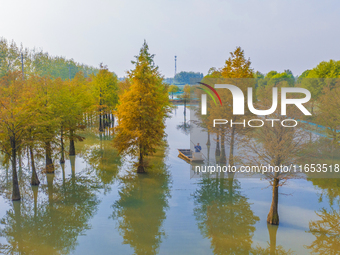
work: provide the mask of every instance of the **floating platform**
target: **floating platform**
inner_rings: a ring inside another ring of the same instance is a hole
[[[204,160],[201,153],[193,153],[193,151],[189,149],[178,149],[179,153],[179,157],[187,161],[188,162],[203,163],[204,161]]]

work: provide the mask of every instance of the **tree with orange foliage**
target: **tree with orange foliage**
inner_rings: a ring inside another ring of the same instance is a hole
[[[32,115],[29,111],[29,104],[27,103],[29,96],[28,92],[25,88],[25,85],[20,72],[8,72],[7,75],[0,79],[0,150],[11,160],[12,168],[13,189],[12,194],[12,200],[19,200],[21,199],[17,174],[16,164],[18,151],[22,146],[22,142],[26,131],[26,127],[30,121]]]
[[[145,173],[144,164],[144,156],[154,153],[164,137],[165,119],[167,115],[169,103],[167,88],[163,82],[163,79],[158,71],[158,67],[154,65],[153,56],[148,51],[148,46],[145,41],[136,60],[131,63],[135,64],[135,69],[128,72],[128,77],[130,80],[131,86],[124,94],[119,97],[120,102],[117,108],[116,115],[118,119],[118,125],[115,130],[116,136],[113,143],[120,153],[128,154],[134,156],[139,152],[139,161],[137,171],[139,173]]]

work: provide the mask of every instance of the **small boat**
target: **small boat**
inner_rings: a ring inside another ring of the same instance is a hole
[[[178,149],[179,153],[179,157],[184,159],[185,160],[189,162],[202,162],[205,160],[202,158],[202,154],[199,152],[197,153],[196,151],[195,154],[192,150],[188,149]]]

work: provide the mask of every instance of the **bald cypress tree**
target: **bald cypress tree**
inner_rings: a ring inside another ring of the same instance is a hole
[[[119,97],[119,104],[117,108],[116,115],[118,119],[118,125],[115,130],[116,134],[114,141],[115,146],[121,154],[126,154],[139,157],[137,173],[145,173],[144,162],[145,155],[150,155],[154,153],[164,137],[165,119],[167,115],[169,103],[167,87],[163,82],[163,79],[153,61],[154,56],[149,53],[147,44],[145,40],[138,56],[136,56],[136,61],[132,61],[136,68],[128,72],[128,79],[130,80],[131,86]]]

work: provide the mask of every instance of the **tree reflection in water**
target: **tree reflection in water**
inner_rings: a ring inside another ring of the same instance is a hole
[[[149,255],[153,254],[157,254],[159,246],[165,233],[161,226],[166,217],[166,211],[169,207],[168,202],[170,195],[170,178],[167,167],[164,163],[164,151],[161,155],[156,155],[150,159],[150,166],[147,171],[147,174],[136,174],[132,172],[128,176],[121,178],[122,187],[119,192],[120,197],[113,206],[113,211],[112,218],[118,220],[118,226],[120,233],[124,239],[124,244],[129,244],[134,250],[135,254],[145,254]]]
[[[105,128],[103,132],[97,133],[97,127],[90,129],[90,133],[81,134],[85,137],[85,142],[79,143],[77,150],[79,155],[86,160],[87,163],[91,166],[90,170],[94,170],[94,174],[100,178],[100,180],[104,185],[105,191],[110,191],[110,184],[113,184],[117,177],[120,167],[122,163],[121,158],[113,147],[112,144],[113,131],[109,128]]]
[[[309,249],[311,254],[340,254],[340,225],[339,227],[340,219],[340,184],[339,173],[331,172],[326,173],[308,174],[308,180],[312,182],[315,187],[319,188],[320,193],[319,202],[323,202],[326,198],[329,204],[329,208],[323,208],[319,211],[315,212],[319,219],[314,221],[309,222],[309,233],[313,234],[316,239],[309,245],[304,246]],[[332,165],[339,164],[340,160],[340,148],[335,146],[327,139],[320,139],[310,144],[313,152],[313,163],[327,163],[327,165]]]
[[[97,144],[91,147],[91,150],[87,150],[84,156],[86,160],[91,166],[94,171],[104,185],[105,192],[109,191],[112,183],[116,180],[121,164],[121,158],[113,147],[111,141],[111,136],[106,134],[99,134],[100,143],[99,146]]]
[[[54,182],[55,177],[54,174],[47,174],[47,185],[42,185],[41,189],[34,187],[31,194],[25,194],[24,199],[20,202],[13,202],[10,209],[1,221],[2,227],[0,234],[7,239],[8,245],[2,246],[1,252],[7,254],[12,254],[17,252],[23,254],[69,254],[77,246],[77,237],[86,230],[90,228],[88,221],[94,215],[99,201],[96,195],[96,188],[98,184],[93,179],[72,175],[71,179],[66,179],[64,183],[62,181]],[[40,195],[39,193],[45,193]]]
[[[322,189],[322,192],[320,196],[320,202],[322,201],[324,194],[328,199],[330,209],[323,208],[315,214],[320,218],[317,220],[309,222],[309,230],[308,232],[313,234],[316,238],[311,245],[305,247],[311,250],[311,254],[340,254],[340,249],[339,251],[340,243],[340,200],[340,179],[336,178],[330,179],[326,179],[321,178],[317,179],[310,179],[314,185]]]
[[[177,130],[179,130],[186,135],[189,135],[190,133],[190,129],[191,123],[190,125],[190,121],[191,120],[187,121],[186,116],[186,111],[187,107],[188,106],[184,105],[184,119],[182,123],[178,125],[177,126]]]
[[[232,173],[226,179],[223,175],[218,178],[204,178],[201,180],[200,187],[193,195],[195,204],[194,214],[198,223],[199,228],[204,237],[211,239],[211,244],[214,254],[249,254],[251,250],[252,238],[255,229],[254,225],[259,219],[252,211],[247,198],[241,194],[240,187],[240,182],[234,178]]]
[[[276,241],[277,231],[279,227],[278,225],[272,225],[267,223],[268,232],[269,234],[269,238],[268,247],[264,248],[258,245],[251,251],[251,254],[256,255],[290,255],[295,254],[294,252],[289,249],[287,252],[281,245],[277,246],[276,243]]]
[[[308,231],[315,236],[316,240],[310,245],[305,247],[311,250],[311,254],[340,254],[339,248],[340,246],[340,226],[339,224],[340,220],[339,207],[337,210],[332,208],[329,211],[324,208],[320,211],[316,213],[320,218],[319,220],[309,222],[309,226],[310,230]]]
[[[99,137],[94,136],[78,146],[79,155],[83,157],[90,166],[83,169],[76,169],[76,162],[84,159],[73,156],[72,155],[66,163],[71,165],[71,174],[66,177],[64,164],[53,174],[43,174],[39,173],[39,180],[47,179],[38,187],[30,187],[30,170],[24,169],[21,178],[20,183],[23,201],[10,203],[10,208],[1,220],[0,237],[7,239],[7,244],[0,245],[0,254],[69,254],[76,248],[78,236],[83,234],[87,229],[91,228],[89,221],[95,214],[100,201],[98,197],[99,191],[104,188],[106,184],[113,182],[118,173],[118,167],[120,164],[120,158],[116,156],[115,152],[108,148],[110,141],[100,141]],[[9,200],[10,196],[8,184],[12,177],[3,171],[1,177],[0,190],[2,195]],[[112,172],[106,170],[111,166]]]

